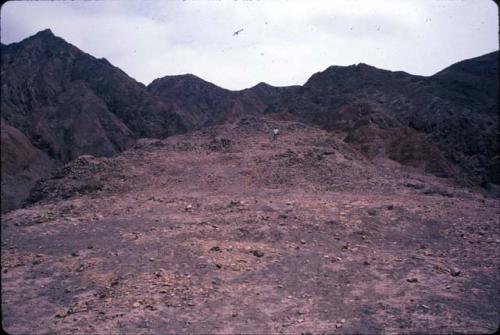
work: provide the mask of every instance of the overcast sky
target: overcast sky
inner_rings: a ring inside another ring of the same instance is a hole
[[[272,0],[250,1],[246,0],[112,1],[15,1],[6,3],[1,9],[1,41],[6,44],[19,41],[48,27],[58,36],[98,58],[104,57],[140,82],[148,84],[154,79],[166,75],[192,73],[227,89],[241,89],[252,86],[262,81],[278,86],[302,84],[314,73],[333,65],[349,65],[361,62],[385,69],[406,71],[413,74],[430,75],[457,61],[478,56],[498,49],[498,8],[491,0],[400,0],[388,1],[364,0],[356,1]],[[232,34],[243,29],[237,36]]]

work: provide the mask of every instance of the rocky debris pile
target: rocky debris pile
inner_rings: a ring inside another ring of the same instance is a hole
[[[413,189],[419,193],[426,195],[439,195],[445,197],[449,197],[451,198],[455,196],[454,192],[450,189],[441,186],[420,184],[421,183],[418,183],[408,182],[403,185],[409,189]],[[463,194],[459,194],[462,195],[463,197]]]
[[[215,138],[207,144],[206,143],[205,147],[212,151],[223,151],[229,149],[231,145],[231,140],[226,138]]]
[[[70,198],[76,195],[98,192],[115,192],[123,188],[116,181],[118,180],[125,181],[127,177],[121,173],[120,165],[115,161],[111,159],[99,158],[89,155],[83,155],[54,172],[50,177],[39,180],[33,188],[27,203],[35,203],[44,200],[60,200]]]

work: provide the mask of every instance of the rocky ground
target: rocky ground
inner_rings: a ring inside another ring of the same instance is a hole
[[[11,334],[163,334],[167,333],[206,334],[250,333],[263,334],[492,333],[499,325],[500,208],[498,199],[486,197],[479,190],[459,186],[450,180],[427,175],[384,159],[369,160],[333,134],[295,122],[252,118],[162,140],[144,139],[114,158],[82,156],[37,185],[33,191],[30,206],[2,215],[2,327]],[[270,129],[276,125],[282,132],[277,141],[270,141]]]

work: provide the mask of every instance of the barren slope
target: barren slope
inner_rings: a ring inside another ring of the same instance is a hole
[[[500,162],[498,152],[499,121],[498,68],[498,51],[492,53],[459,62],[430,77],[415,76],[401,71],[394,72],[380,69],[362,63],[350,66],[332,66],[321,72],[315,74],[293,94],[280,101],[267,111],[288,112],[330,130],[339,131],[339,123],[351,121],[357,113],[345,114],[345,110],[357,110],[360,104],[369,105],[362,113],[365,119],[376,119],[381,111],[398,123],[385,126],[391,128],[406,128],[406,132],[416,134],[420,138],[426,138],[428,142],[439,149],[442,157],[446,158],[449,164],[463,171],[475,184],[500,183]],[[413,143],[414,151],[418,151],[420,139],[408,135],[408,142]],[[424,152],[420,155],[430,163],[436,155],[428,155]],[[439,174],[451,172],[440,168]],[[405,159],[399,161],[406,165]],[[355,128],[350,130],[359,131]]]
[[[251,118],[164,140],[142,140],[134,147],[113,158],[80,157],[37,185],[32,195],[33,206],[2,215],[2,327],[13,334],[63,333],[67,334],[262,333],[409,333],[492,332],[498,327],[499,199],[490,199],[473,190],[462,189],[434,176],[425,176],[384,158],[369,160],[330,133],[300,123]],[[270,142],[269,130],[276,125],[283,132],[277,142]]]

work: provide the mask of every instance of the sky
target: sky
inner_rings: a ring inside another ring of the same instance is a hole
[[[47,28],[73,45],[98,58],[103,57],[135,79],[147,85],[154,79],[168,75],[191,73],[227,89],[238,90],[264,82],[277,86],[302,85],[313,74],[333,65],[350,65],[362,62],[379,68],[419,75],[431,75],[456,62],[498,50],[498,8],[494,1],[488,0],[255,0],[114,0],[92,1],[11,1],[1,6],[0,39],[5,44],[19,41]]]

